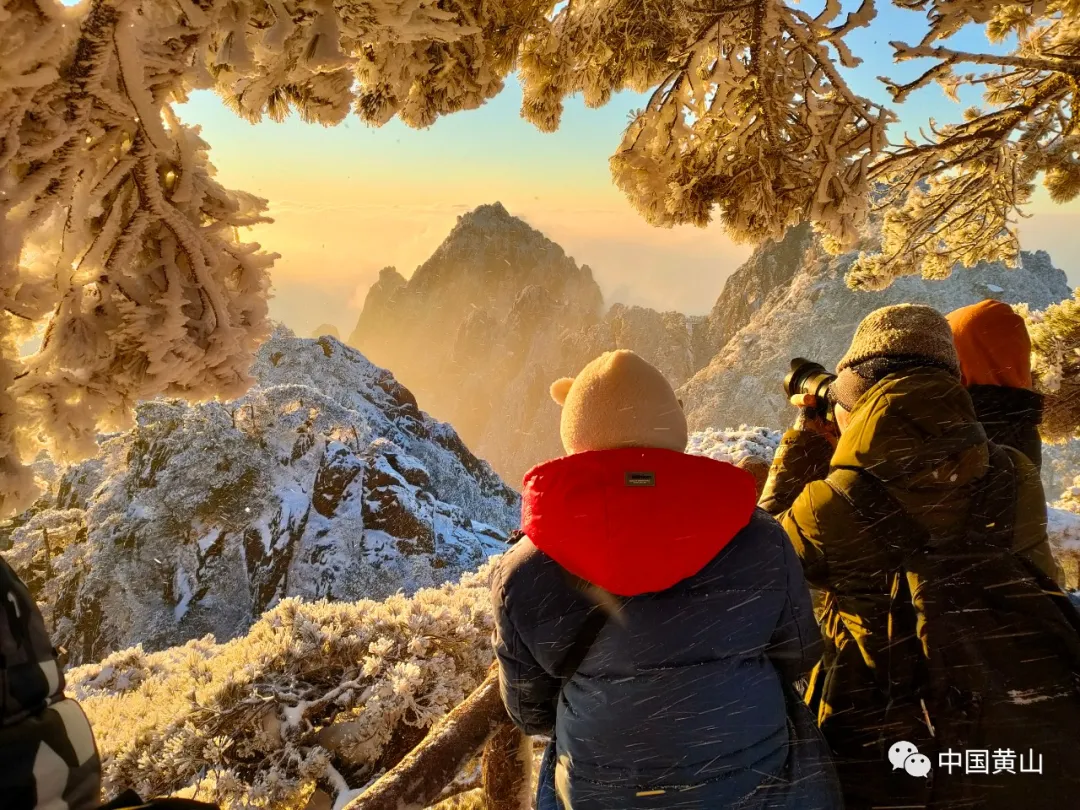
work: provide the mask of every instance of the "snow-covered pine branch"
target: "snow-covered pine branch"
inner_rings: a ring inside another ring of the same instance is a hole
[[[1026,319],[1032,345],[1032,370],[1036,385],[1045,397],[1043,419],[1039,430],[1046,441],[1061,442],[1077,437],[1080,429],[1080,299],[1075,296],[1040,311],[1020,310]]]
[[[515,53],[513,42],[533,6],[428,0],[90,0],[68,9],[57,0],[2,0],[0,7],[0,510],[7,515],[28,505],[36,489],[26,461],[43,448],[61,460],[92,454],[99,428],[129,422],[132,403],[161,394],[198,398],[238,395],[251,383],[247,372],[253,350],[267,333],[268,271],[275,257],[240,237],[239,228],[265,222],[266,201],[219,185],[197,129],[182,125],[170,107],[196,88],[214,88],[232,108],[252,121],[266,115],[279,120],[294,109],[307,121],[338,124],[352,107],[374,124],[398,114],[411,125],[427,125],[439,114],[476,106],[499,90]],[[42,341],[36,354],[22,358],[19,349],[37,336]]]
[[[962,122],[932,127],[925,141],[889,146],[884,134],[893,114],[854,94],[838,68],[857,64],[844,39],[876,16],[873,0],[844,15],[841,0],[827,0],[816,17],[785,0],[379,0],[91,0],[69,9],[56,0],[0,0],[0,514],[28,506],[35,486],[25,462],[44,447],[59,459],[88,454],[100,426],[127,421],[133,401],[163,393],[193,398],[235,395],[247,385],[250,353],[266,331],[267,273],[274,257],[239,237],[239,228],[265,221],[266,202],[217,184],[199,133],[178,120],[170,107],[196,88],[212,88],[246,120],[281,120],[293,110],[305,121],[337,125],[352,111],[375,126],[397,116],[410,126],[428,126],[440,115],[476,107],[501,90],[507,72],[519,66],[525,94],[523,114],[543,130],[557,128],[564,97],[578,91],[595,107],[620,90],[654,91],[644,110],[636,114],[611,161],[613,179],[654,224],[706,223],[716,214],[734,238],[748,240],[778,235],[790,224],[810,219],[837,249],[856,242],[874,188],[887,184],[883,249],[859,260],[850,283],[877,288],[906,273],[945,276],[955,264],[1016,257],[1015,219],[1039,176],[1058,202],[1080,194],[1077,64],[1080,60],[1080,0],[892,0],[896,5],[927,14],[928,32],[920,43],[897,45],[897,58],[929,58],[937,64],[909,86],[891,85],[897,99],[930,82],[984,87],[987,109],[970,109]],[[950,49],[949,37],[969,22],[984,26],[990,39],[1017,38],[1009,55]],[[41,350],[24,359],[19,348],[40,336]],[[972,62],[988,73],[956,73]]]
[[[886,82],[895,100],[901,102],[913,91],[937,81],[955,101],[962,87],[981,87],[986,108],[969,107],[960,122],[935,125],[918,141],[909,138],[876,157],[869,176],[884,189],[876,205],[885,212],[881,251],[861,257],[848,276],[852,286],[879,290],[901,274],[919,273],[928,278],[946,278],[958,263],[969,267],[983,261],[1003,260],[1015,267],[1019,254],[1017,222],[1040,177],[1055,202],[1072,201],[1080,192],[1080,92],[1080,1],[1069,0],[894,0],[898,6],[926,12],[931,25],[920,44],[893,43],[896,60],[929,59],[934,63],[916,79],[903,85]],[[982,24],[991,44],[1016,37],[1012,53],[959,51],[942,43],[968,23]],[[981,72],[959,72],[976,65]]]
[[[207,638],[152,654],[135,647],[70,672],[67,681],[89,715],[102,753],[106,793],[134,787],[143,795],[179,795],[217,802],[229,810],[247,807],[303,807],[317,789],[342,805],[360,789],[407,754],[428,728],[455,707],[482,682],[491,664],[490,565],[454,584],[380,602],[333,603],[284,600],[266,614],[242,637],[221,645]]]
[[[840,240],[853,241],[867,209],[867,162],[883,148],[888,114],[851,91],[834,64],[834,51],[849,67],[858,63],[842,42],[849,30],[868,24],[875,14],[872,1],[843,18],[839,2],[829,2],[816,18],[780,0],[729,0],[717,3],[689,3],[678,0],[645,3],[635,0],[569,3],[523,44],[522,69],[525,97],[523,114],[543,129],[556,128],[564,95],[581,91],[589,104],[601,105],[619,90],[654,91],[646,106],[631,122],[611,163],[613,179],[650,223],[668,227],[681,223],[706,224],[718,208],[721,222],[735,239],[750,241],[780,236],[787,226],[811,218]]]

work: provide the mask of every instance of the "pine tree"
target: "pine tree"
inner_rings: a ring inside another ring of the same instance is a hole
[[[522,114],[544,131],[557,128],[566,95],[581,92],[589,106],[602,106],[619,90],[652,91],[645,108],[634,115],[611,161],[613,179],[648,221],[661,226],[717,220],[739,241],[777,236],[796,222],[813,221],[836,250],[853,246],[873,207],[883,210],[884,232],[879,251],[862,257],[848,278],[854,286],[879,287],[908,272],[940,278],[956,265],[1017,256],[1015,220],[1039,178],[1058,202],[1080,194],[1077,82],[1080,78],[1080,0],[891,0],[927,18],[927,34],[916,44],[894,43],[896,59],[930,58],[934,65],[911,84],[887,84],[897,102],[934,80],[953,92],[964,86],[983,88],[986,109],[969,109],[958,123],[930,125],[927,136],[890,145],[885,131],[896,115],[853,92],[841,71],[860,62],[844,40],[876,16],[875,0],[843,15],[840,0],[829,0],[815,17],[790,0],[240,0],[90,0],[68,9],[57,0],[0,0],[0,514],[28,506],[36,489],[26,461],[43,448],[62,460],[91,454],[98,429],[127,422],[134,401],[162,394],[195,398],[236,395],[247,386],[251,352],[267,332],[268,271],[275,257],[240,236],[239,229],[266,221],[267,201],[219,185],[197,129],[182,124],[171,107],[194,89],[214,89],[244,119],[281,121],[293,111],[306,122],[337,125],[353,111],[368,124],[381,125],[396,116],[409,126],[428,127],[438,116],[476,107],[501,91],[508,72],[518,68],[525,92]],[[1008,53],[959,51],[948,46],[952,35],[969,23],[982,26],[991,42],[1010,42]],[[42,346],[27,358],[19,350],[35,336]]]
[[[1060,442],[1077,436],[1080,425],[1080,301],[1074,296],[1039,312],[1020,311],[1027,319],[1032,345],[1032,371],[1038,387],[1044,395],[1044,412],[1040,431],[1045,441]]]
[[[449,12],[437,2],[309,0],[93,0],[70,10],[55,0],[4,0],[0,5],[0,514],[29,506],[36,488],[26,461],[45,448],[57,459],[72,460],[94,453],[97,430],[129,423],[133,403],[162,394],[195,398],[238,396],[251,382],[247,372],[253,351],[267,333],[268,271],[275,257],[240,237],[239,229],[266,221],[266,201],[219,185],[198,130],[181,123],[171,107],[195,88],[214,88],[231,108],[249,120],[282,119],[293,109],[307,122],[340,123],[353,107],[364,120],[380,125],[396,114],[412,126],[425,126],[438,115],[477,106],[500,90],[515,51],[509,43],[533,8],[526,4],[462,3]],[[36,336],[41,348],[27,358],[20,348]]]
[[[884,189],[876,205],[885,212],[883,245],[879,254],[862,257],[849,279],[852,285],[878,289],[904,273],[919,272],[930,278],[948,277],[955,265],[973,266],[980,261],[1004,260],[1014,267],[1020,255],[1015,219],[1030,200],[1039,176],[1054,202],[1066,202],[1080,195],[1080,91],[1080,1],[1071,0],[894,0],[895,5],[926,12],[932,24],[919,44],[892,43],[896,60],[929,59],[936,63],[909,84],[887,83],[894,101],[901,103],[915,90],[937,81],[955,101],[961,87],[981,87],[986,108],[967,108],[960,123],[929,123],[929,134],[920,143],[906,137],[904,144],[890,147],[873,161],[870,178]],[[947,39],[968,22],[982,25],[989,43],[998,44],[1015,37],[1015,45],[1009,54],[961,51],[948,47]]]

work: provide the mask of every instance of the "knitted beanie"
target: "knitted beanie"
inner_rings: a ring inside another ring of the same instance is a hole
[[[976,304],[958,309],[947,316],[961,365],[962,381],[965,386],[986,385],[1029,389],[1033,387],[1030,362],[1031,344],[1024,320],[1008,304],[994,300],[985,300]]]
[[[948,322],[938,311],[929,306],[914,304],[901,304],[881,308],[867,315],[859,325],[848,351],[837,365],[837,380],[829,387],[833,398],[847,410],[851,411],[860,397],[884,377],[905,369],[920,367],[939,367],[960,378],[960,367]]]
[[[562,408],[560,431],[563,445],[568,454],[629,447],[658,448],[684,452],[688,438],[688,429],[683,409],[672,388],[661,372],[631,351],[620,350],[605,353],[587,365],[576,378],[562,378],[551,385],[551,396]]]
[[[848,351],[837,365],[837,372],[872,358],[882,357],[891,358],[917,357],[935,361],[960,376],[960,366],[948,321],[936,310],[929,306],[917,304],[901,304],[881,308],[868,314],[859,325]]]

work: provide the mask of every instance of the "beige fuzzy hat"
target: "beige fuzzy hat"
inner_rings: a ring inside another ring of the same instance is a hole
[[[917,304],[899,304],[878,309],[866,316],[859,325],[848,351],[837,365],[837,372],[875,358],[904,359],[923,358],[943,367],[960,377],[960,365],[949,323],[941,313],[929,306]]]
[[[631,351],[620,350],[605,353],[588,364],[576,378],[562,378],[551,385],[551,397],[563,407],[559,432],[567,454],[630,447],[658,448],[684,452],[688,439],[688,428],[682,407],[671,386],[659,370]]]

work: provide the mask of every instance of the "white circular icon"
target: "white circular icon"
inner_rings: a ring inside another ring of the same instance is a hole
[[[889,760],[892,765],[894,770],[900,769],[904,769],[907,758],[914,754],[918,754],[918,748],[913,744],[906,741],[900,741],[893,744],[888,753]]]

